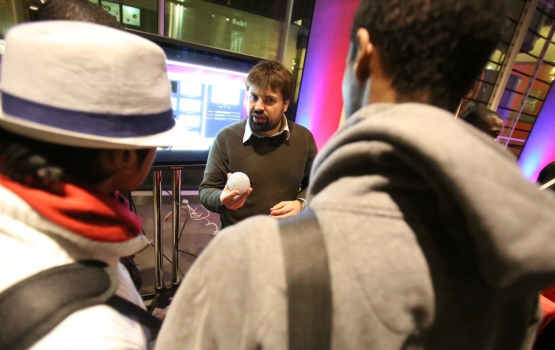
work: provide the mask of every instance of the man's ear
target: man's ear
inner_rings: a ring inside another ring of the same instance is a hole
[[[290,100],[289,98],[288,100],[284,100],[284,108],[283,112],[286,112],[289,106]]]
[[[126,172],[130,172],[135,170],[137,165],[137,155],[135,150],[126,150],[114,149],[104,151],[101,158],[104,167],[113,171]]]
[[[356,35],[356,49],[357,51],[355,61],[355,75],[358,81],[364,81],[368,80],[371,74],[370,63],[374,48],[370,40],[370,36],[367,30],[363,28],[358,28]]]

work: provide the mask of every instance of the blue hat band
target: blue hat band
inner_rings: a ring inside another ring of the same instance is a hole
[[[4,92],[2,95],[2,108],[4,113],[31,122],[39,123],[43,125],[57,128],[79,133],[107,137],[129,138],[134,137],[148,136],[170,130],[176,124],[171,109],[160,113],[139,115],[121,115],[94,113],[70,110],[44,105],[17,97]]]

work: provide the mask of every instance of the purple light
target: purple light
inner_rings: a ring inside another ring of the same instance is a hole
[[[555,89],[550,89],[547,98],[530,134],[518,162],[521,169],[525,177],[530,181],[535,182],[540,171],[547,164],[555,160]]]
[[[313,134],[319,149],[325,144],[338,127],[343,107],[341,88],[349,42],[350,28],[355,11],[359,3],[359,0],[317,0],[315,6],[309,41],[301,86],[297,111],[296,122],[308,128]]]

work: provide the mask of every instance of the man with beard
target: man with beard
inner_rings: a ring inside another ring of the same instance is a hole
[[[284,65],[277,61],[261,61],[252,68],[246,79],[246,88],[248,95],[248,118],[222,129],[216,136],[210,150],[203,180],[199,189],[200,200],[206,208],[221,215],[221,228],[226,227],[246,218],[259,214],[267,215],[280,219],[292,216],[300,212],[306,205],[305,198],[309,180],[309,175],[317,150],[313,136],[309,130],[287,119],[284,114],[287,110],[294,91],[293,77]],[[249,177],[251,187],[243,195],[236,190],[230,190],[226,184],[229,177],[233,172],[243,172]]]

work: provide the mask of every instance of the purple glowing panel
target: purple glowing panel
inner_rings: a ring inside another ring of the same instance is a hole
[[[341,117],[343,106],[341,88],[349,44],[349,36],[351,23],[359,0],[316,0],[307,53],[302,80],[296,118],[296,122],[308,128],[313,134],[319,150],[337,129]]]
[[[530,181],[535,182],[541,169],[550,162],[555,161],[555,89],[551,89],[526,143],[518,162],[521,169],[525,177]]]

